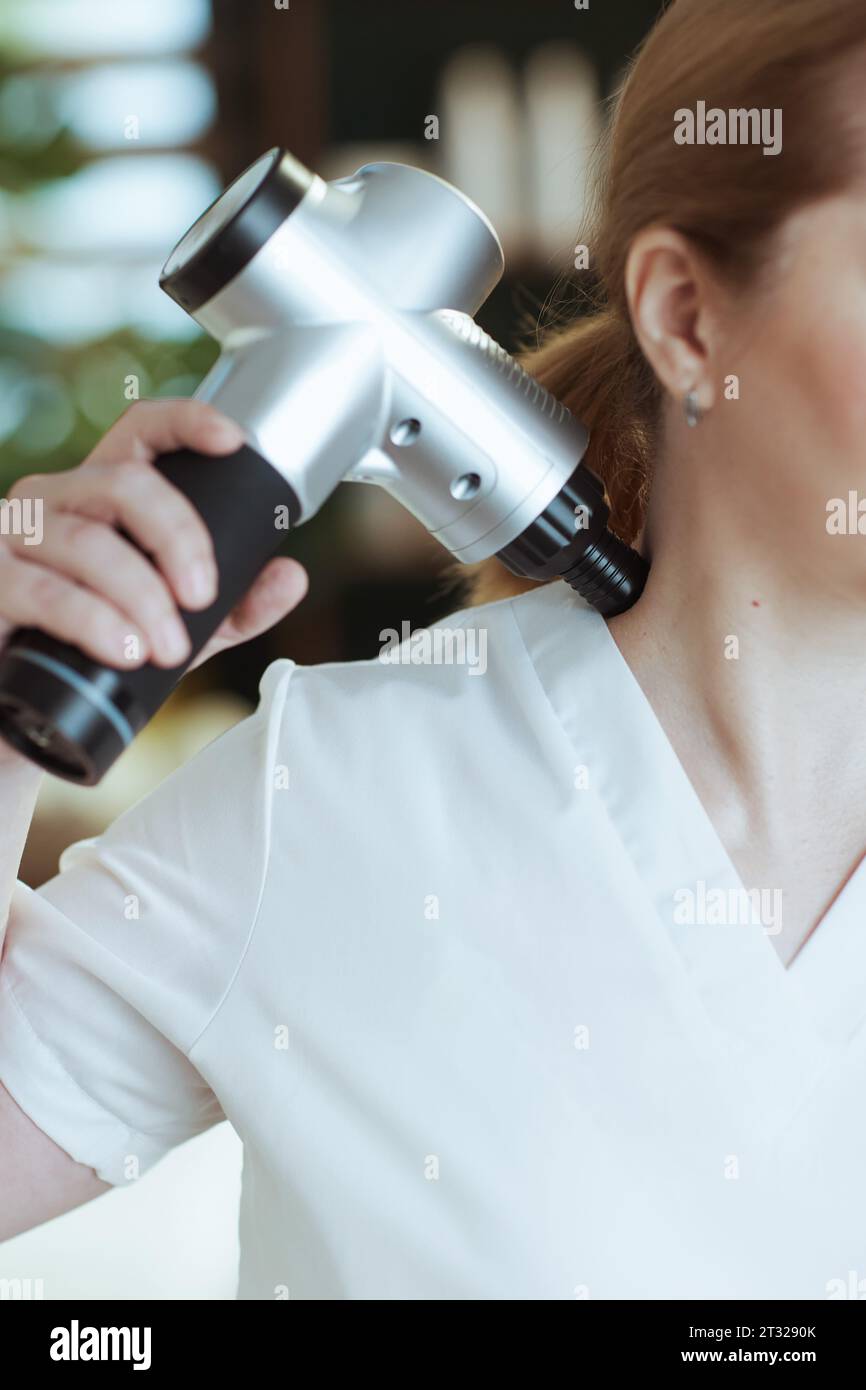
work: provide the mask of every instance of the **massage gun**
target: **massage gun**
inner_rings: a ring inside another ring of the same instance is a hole
[[[441,178],[394,162],[368,164],[352,176],[325,183],[282,149],[272,149],[241,174],[184,234],[163,267],[160,285],[221,346],[221,355],[194,395],[213,404],[244,428],[247,443],[231,456],[216,458],[182,450],[161,457],[155,465],[197,508],[212,535],[219,572],[219,597],[203,612],[181,611],[193,648],[187,661],[170,671],[150,664],[129,671],[106,666],[32,627],[13,632],[0,659],[0,735],[40,766],[72,782],[95,785],[167,697],[193,659],[273,555],[285,547],[286,531],[312,518],[341,481],[376,483],[397,499],[461,562],[476,562],[495,554],[514,573],[537,580],[560,577],[605,616],[621,612],[637,601],[648,564],[609,530],[604,490],[582,461],[589,437],[580,422],[474,322],[473,316],[499,280],[505,266],[497,233],[477,206]]]

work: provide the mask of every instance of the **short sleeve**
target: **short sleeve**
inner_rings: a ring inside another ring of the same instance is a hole
[[[0,1080],[24,1112],[66,1152],[114,1185],[149,1167],[173,1147],[224,1118],[218,1098],[190,1060],[190,1051],[227,996],[255,924],[269,861],[272,799],[282,709],[295,663],[279,660],[264,672],[257,711],[205,749],[120,818],[102,836],[72,845],[61,857],[59,874],[35,892],[18,883],[12,902],[0,968]]]

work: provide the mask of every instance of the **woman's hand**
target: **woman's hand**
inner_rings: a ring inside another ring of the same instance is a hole
[[[9,498],[43,500],[42,537],[39,544],[27,544],[24,535],[0,535],[0,644],[14,627],[27,624],[73,644],[107,665],[135,668],[149,661],[170,669],[187,659],[191,645],[176,608],[203,609],[217,597],[217,569],[210,536],[195,507],[152,466],[156,456],[183,447],[216,455],[232,453],[245,442],[240,428],[207,403],[183,400],[137,402],[120,419],[80,465],[64,473],[26,476],[13,485]],[[300,602],[307,590],[307,574],[295,560],[278,557],[269,563],[245,597],[229,615],[193,663],[197,666],[221,649],[246,641],[269,628]],[[144,555],[116,530],[119,525],[143,547]]]

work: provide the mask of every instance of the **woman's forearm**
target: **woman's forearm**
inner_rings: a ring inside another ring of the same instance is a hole
[[[5,744],[0,743],[0,948],[8,916],[10,903],[43,774],[36,766],[17,754]]]
[[[92,1170],[71,1158],[24,1113],[0,1080],[0,1243],[101,1194],[108,1186]],[[22,854],[43,774],[39,769],[0,742],[0,952]]]

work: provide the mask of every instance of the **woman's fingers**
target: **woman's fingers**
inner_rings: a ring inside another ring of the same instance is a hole
[[[196,610],[207,606],[216,598],[218,575],[211,538],[200,515],[192,503],[155,468],[151,461],[163,453],[182,447],[216,455],[236,450],[244,442],[241,429],[205,402],[180,400],[139,402],[124,415],[78,468],[59,474],[35,475],[19,480],[10,491],[10,496],[36,496],[53,512],[71,512],[123,528],[153,558],[181,606]]]
[[[179,604],[191,610],[208,606],[217,597],[218,571],[211,537],[200,514],[186,496],[171,484],[149,462],[128,460],[87,468],[68,489],[61,509],[120,525],[151,557],[166,579]],[[207,468],[206,459],[200,465]]]
[[[144,635],[151,659],[161,666],[174,667],[184,661],[189,654],[190,642],[167,583],[150,562],[111,527],[76,513],[61,513],[52,517],[36,554],[20,537],[9,537],[9,548],[23,561],[36,562],[99,594],[117,609],[122,621]]]
[[[29,476],[18,481],[8,495],[39,500],[44,513],[40,544],[31,548],[23,537],[0,537],[0,641],[15,624],[33,625],[114,666],[139,665],[146,658],[171,669],[188,659],[189,640],[177,609],[206,609],[217,597],[219,578],[211,537],[198,510],[153,464],[160,455],[185,447],[197,453],[219,455],[237,451],[245,440],[241,429],[205,402],[163,400],[137,403],[116,424],[81,465],[64,473]],[[306,573],[294,560],[274,560],[210,641],[196,665],[216,650],[244,641],[269,628],[300,601],[307,589]]]
[[[216,652],[249,640],[272,627],[299,604],[307,592],[309,583],[307,573],[295,559],[280,557],[270,561],[247,594],[229,615],[200,654],[194,665],[199,665]]]
[[[203,401],[180,399],[138,401],[126,411],[90,454],[86,464],[114,463],[119,458],[127,457],[134,460],[150,462],[161,454],[185,447],[217,455],[233,452],[244,443],[244,434],[240,427],[209,404]]]
[[[72,643],[95,659],[117,667],[139,667],[149,654],[145,634],[106,600],[60,573],[33,561],[21,558],[6,547],[0,547],[0,585],[3,595],[3,618],[9,625],[35,626]]]

